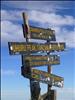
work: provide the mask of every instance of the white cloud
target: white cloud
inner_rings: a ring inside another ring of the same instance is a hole
[[[1,69],[1,75],[4,76],[15,75],[16,74],[15,70],[7,70]]]
[[[54,13],[45,13],[38,11],[33,10],[33,12],[32,10],[29,14],[30,16],[30,20],[36,21],[42,23],[48,23],[50,26],[50,24],[54,26],[58,26],[56,25],[60,26],[61,24],[61,26],[66,25],[74,25],[75,23],[75,18],[74,20],[73,16],[69,16],[65,15],[65,16],[58,15]],[[38,17],[37,18],[37,16],[38,16]]]
[[[19,89],[21,90],[17,89],[19,90],[14,91],[16,90],[9,90],[11,91],[7,90],[2,90],[1,95],[2,100],[11,100],[9,99],[14,100],[12,99],[17,100],[15,99],[20,100],[29,100],[30,98],[30,94],[29,89],[26,90],[22,89],[24,90]],[[75,100],[75,93],[74,89],[70,88],[66,88],[62,89],[56,90],[57,96],[56,94],[57,100]]]
[[[65,42],[66,44],[66,46],[70,47],[75,48],[75,30],[70,31],[65,28],[57,27],[53,27],[51,28],[55,30],[56,38],[56,40],[59,42]]]
[[[10,8],[22,10],[27,10],[25,9],[30,10],[36,10],[40,11],[38,10],[45,12],[57,12],[63,9],[68,9],[73,7],[70,6],[74,4],[73,3],[72,1],[64,1],[66,2],[61,1],[57,2],[58,1],[14,1],[16,2],[12,1],[5,1],[1,3],[3,7],[4,6],[5,6]]]
[[[57,41],[61,42],[60,41],[66,42],[67,46],[70,47],[75,47],[75,38],[74,40],[75,34],[74,35],[75,31],[75,30],[73,30],[69,31],[69,30],[61,26],[67,25],[68,26],[74,26],[75,20],[75,18],[73,16],[69,16],[63,15],[65,16],[58,15],[54,13],[47,13],[39,11],[34,10],[30,11],[29,9],[28,13],[29,17],[29,20],[36,22],[37,22],[41,25],[39,26],[42,27],[51,28],[55,30],[56,37]],[[23,36],[22,27],[21,25],[16,23],[16,21],[22,21],[22,11],[12,11],[2,10],[1,13],[1,18],[2,16],[1,21],[1,40],[3,44],[3,42],[6,43],[9,41],[25,41],[24,37]],[[15,20],[15,24],[14,22]]]
[[[2,43],[6,43],[10,41],[21,41],[25,40],[23,36],[23,33],[22,28],[19,24],[15,24],[9,21],[1,21],[1,39]]]
[[[57,90],[57,100],[74,100],[75,98],[75,89],[71,88],[65,88]]]
[[[21,12],[16,10],[12,11],[14,10],[7,11],[9,10],[1,10],[1,21],[5,20],[5,21],[7,20],[12,21],[16,21],[14,20],[18,21],[21,20]]]
[[[62,25],[60,26],[65,25],[74,25],[75,23],[75,18],[72,16],[66,15],[62,16],[55,13],[47,13],[35,10],[30,10],[28,11],[29,19],[30,20],[35,21],[41,23],[46,23],[50,25],[50,24],[54,26],[58,25],[58,26]],[[22,21],[22,14],[23,10],[19,11],[14,10],[16,11],[9,10],[11,11],[1,10],[1,20],[3,21],[4,20],[15,21],[19,20]]]
[[[12,91],[13,90],[2,90],[1,93],[1,100],[14,100],[12,99],[17,100],[29,100],[30,96],[29,96],[31,94],[27,93],[28,91],[27,90],[23,91],[25,90],[21,90],[17,89],[19,90],[14,91],[16,90]],[[28,95],[28,94],[29,94],[29,95]]]

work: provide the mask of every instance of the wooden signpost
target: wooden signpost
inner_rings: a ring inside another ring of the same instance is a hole
[[[42,56],[38,55],[31,55],[26,57],[26,55],[23,55],[22,58],[22,65],[25,66],[29,65],[29,66],[33,67],[40,66],[48,65],[52,64],[50,65],[60,64],[60,57],[56,55],[48,56],[45,55],[45,56],[40,55]]]
[[[22,76],[27,78],[30,79],[30,86],[31,96],[31,100],[56,100],[56,91],[51,89],[52,86],[61,87],[59,88],[63,87],[64,78],[53,74],[51,72],[51,67],[52,69],[51,65],[55,65],[60,64],[60,57],[57,55],[53,55],[49,54],[52,52],[52,53],[56,52],[54,51],[61,52],[65,50],[65,43],[61,42],[54,42],[56,41],[55,32],[54,30],[50,29],[46,29],[38,27],[29,26],[28,19],[28,17],[26,13],[22,13],[23,18],[23,22],[24,22],[22,25],[24,38],[26,38],[26,42],[8,42],[9,50],[9,54],[11,55],[15,55],[20,54],[22,57],[22,63],[21,72]],[[46,94],[42,95],[40,93],[40,84],[39,84],[40,82],[45,83],[48,85],[48,90]],[[37,43],[29,42],[29,39],[36,39],[45,40],[48,42],[44,44],[40,43]],[[43,71],[36,69],[33,68],[38,67],[40,66],[40,67],[44,66],[48,66],[48,72]],[[42,51],[46,53],[46,55],[44,55],[40,53],[39,54],[38,56],[37,53],[39,52]],[[33,54],[36,53],[36,55]]]

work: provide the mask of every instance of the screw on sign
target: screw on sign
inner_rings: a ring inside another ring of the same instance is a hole
[[[60,57],[57,55],[51,54],[50,56],[50,52],[54,53],[55,51],[60,52],[64,51],[66,47],[64,42],[56,42],[55,31],[51,29],[47,29],[43,28],[30,26],[28,22],[28,18],[27,14],[23,12],[23,21],[24,23],[22,24],[23,30],[23,34],[25,39],[26,37],[26,42],[8,42],[9,50],[9,54],[11,55],[15,55],[20,54],[22,59],[21,75],[24,77],[28,78],[30,81],[31,100],[56,100],[56,92],[55,90],[51,90],[52,85],[53,86],[62,88],[63,86],[64,78],[53,74],[51,72],[51,67],[52,69],[51,65],[55,65],[60,64]],[[48,89],[47,93],[43,94],[45,95],[40,95],[40,90],[41,90],[39,82],[46,83],[48,85]],[[29,42],[29,39],[36,39],[45,40],[48,42],[44,44],[40,43],[37,43]],[[48,66],[48,72],[42,71],[34,68],[38,66],[42,67],[43,65]],[[38,56],[37,54],[38,52],[42,51],[47,54],[45,55],[44,55],[40,53],[39,54]],[[35,56],[34,54],[35,52]]]

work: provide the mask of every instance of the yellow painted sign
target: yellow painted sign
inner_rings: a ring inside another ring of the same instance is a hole
[[[50,84],[50,85],[59,87],[63,87],[63,83],[64,81],[63,77],[58,76],[53,74],[50,74],[44,71],[42,71],[35,69],[31,69],[31,73],[29,72],[27,72],[27,68],[23,67],[21,68],[22,70],[21,69],[22,73],[22,74],[25,78],[26,77],[30,79],[34,79],[43,83]]]
[[[60,60],[59,56],[55,55],[45,56],[39,55],[35,55],[27,56],[23,55],[22,57],[22,61],[24,66],[33,66],[31,67],[40,66],[53,64],[60,64]]]
[[[55,75],[54,74],[50,74],[44,71],[41,71],[36,69],[32,69],[32,77],[35,78],[39,79],[40,78],[35,76],[40,75],[42,75],[47,78],[48,77],[54,81],[56,82],[59,81],[63,81],[63,78]]]
[[[30,32],[33,33],[39,33],[37,34],[41,33],[45,33],[47,35],[53,35],[54,33],[53,32],[54,30],[42,28],[38,27],[34,27],[30,26]]]
[[[23,15],[24,24],[22,24],[23,30],[23,34],[25,38],[27,38],[32,39],[30,38],[35,39],[41,39],[45,40],[56,41],[55,35],[55,31],[51,29],[47,29],[38,27],[29,26],[28,21],[28,17],[26,13],[21,14]]]
[[[51,51],[49,52],[54,51],[64,51],[65,47],[65,43],[57,43],[43,44],[32,43],[18,42],[11,42],[7,43],[9,44],[9,53],[12,54],[23,54],[28,52],[32,52],[45,51]]]
[[[44,55],[28,55],[30,56],[23,55],[23,60],[36,61],[41,61],[39,60],[48,61],[59,60],[60,57],[57,55],[48,55],[50,56]]]
[[[54,30],[41,28],[35,27],[30,26],[30,31],[31,33],[30,34],[31,38],[36,39],[41,39],[53,41],[56,41],[55,34],[54,35]]]
[[[27,28],[27,27],[23,25],[23,32],[25,39],[26,37],[30,39],[30,38],[35,39],[48,40],[52,41],[56,41],[55,35],[55,31],[50,29],[46,29],[37,27],[29,26],[31,27],[27,26],[30,28]]]

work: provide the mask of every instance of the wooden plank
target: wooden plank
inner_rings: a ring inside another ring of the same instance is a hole
[[[46,51],[54,52],[55,51],[64,51],[65,47],[65,43],[61,42],[62,43],[54,43],[44,44],[32,43],[18,42],[10,42],[8,43],[9,47],[9,52],[11,55],[16,54],[22,54],[22,55],[28,52],[33,52]]]
[[[44,61],[48,61],[59,60],[60,59],[59,55],[48,55],[50,56],[46,55],[28,55],[30,56],[23,55],[23,60],[26,61],[24,60],[35,61],[40,61],[40,60]]]
[[[32,79],[34,79],[43,83],[49,84],[53,86],[59,87],[63,87],[63,81],[64,81],[63,77],[58,76],[53,74],[50,74],[44,71],[41,71],[36,69],[32,69],[30,73],[26,71],[28,69],[24,67],[22,67],[21,70],[22,75],[27,78]]]
[[[48,56],[44,55],[46,56],[39,55],[35,55],[27,56],[23,55],[22,58],[22,63],[23,61],[22,65],[25,66],[29,66],[33,67],[47,65],[51,65],[60,64],[60,57],[56,55],[52,55]]]
[[[29,26],[28,22],[28,18],[27,14],[23,12],[22,14],[23,18],[24,24],[22,24],[23,32],[24,37],[27,39],[32,39],[30,38],[35,39],[40,39],[43,40],[41,39],[45,40],[56,41],[55,35],[55,31],[51,29],[47,29],[38,27]]]
[[[27,30],[29,30],[29,29],[27,29],[26,25],[25,28],[23,24],[22,26],[23,28],[23,32],[25,39],[27,35],[27,38],[32,39],[38,39],[45,40],[56,41],[55,35],[55,31],[50,29],[45,29],[43,28],[30,26],[30,28],[29,34]]]

